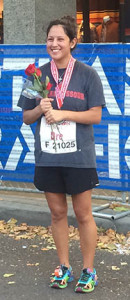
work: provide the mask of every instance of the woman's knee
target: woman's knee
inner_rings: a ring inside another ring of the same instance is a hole
[[[80,224],[82,224],[91,222],[93,218],[92,213],[91,211],[87,212],[89,211],[83,211],[77,208],[76,210],[75,208],[75,213],[77,220]]]
[[[93,218],[92,213],[91,196],[91,190],[75,195],[73,195],[72,199],[73,203],[73,207],[77,220],[81,223],[85,223],[90,222]]]
[[[61,220],[67,216],[67,206],[62,206],[64,207],[61,206],[57,207],[53,206],[55,207],[51,208],[51,215],[53,222],[57,222]]]
[[[61,194],[56,194],[46,193],[46,197],[48,204],[49,208],[50,208],[52,220],[56,222],[61,220],[62,219],[66,216],[67,216],[67,203],[66,198],[64,194],[63,195]]]

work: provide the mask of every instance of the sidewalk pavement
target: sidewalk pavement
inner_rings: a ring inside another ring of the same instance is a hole
[[[0,193],[0,219],[7,221],[12,217],[16,218],[19,224],[25,222],[29,225],[36,225],[49,226],[51,223],[50,211],[49,210],[45,198],[44,193],[31,193],[23,192],[5,191],[1,190]],[[98,227],[102,227],[106,229],[111,228],[115,230],[119,233],[123,233],[126,234],[130,229],[130,214],[124,217],[116,219],[118,213],[109,208],[109,207],[99,211],[101,217],[95,216],[98,211],[96,213],[94,212],[95,208],[100,209],[102,205],[105,205],[111,203],[110,201],[97,199],[92,198],[92,202],[93,212],[96,223]],[[70,196],[67,197],[68,203],[68,219],[69,225],[73,225],[73,226],[77,227],[77,222],[74,214]],[[118,192],[95,189],[93,194],[97,195],[102,192],[102,195],[108,196],[112,195],[118,198],[120,197],[120,193]],[[106,214],[106,218],[102,217],[102,214]],[[121,216],[123,215],[121,212]],[[110,217],[111,214],[111,219]]]

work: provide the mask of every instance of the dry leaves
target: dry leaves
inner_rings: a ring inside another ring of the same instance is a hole
[[[128,232],[126,236],[123,234],[118,234],[115,230],[111,229],[109,229],[105,231],[100,231],[100,228],[99,231],[97,244],[97,248],[102,249],[109,249],[107,250],[112,251],[114,250],[120,253],[121,254],[125,253],[126,254],[130,254],[130,242],[129,244],[130,238],[130,232]]]
[[[112,202],[109,207],[109,208],[114,210],[118,212],[129,211],[130,210],[130,206],[128,205],[123,205],[117,202]]]
[[[47,242],[47,246],[43,248],[40,249],[43,251],[54,250],[56,249],[52,235],[51,226],[47,227],[39,226],[29,226],[25,223],[21,223],[20,225],[17,225],[17,220],[12,218],[7,222],[3,220],[0,221],[0,233],[5,234],[6,234],[11,237],[18,241],[19,240],[24,239],[28,240],[33,239],[38,236],[41,240],[43,239]],[[130,254],[130,232],[128,232],[126,236],[123,234],[118,234],[115,230],[111,229],[105,230],[102,228],[98,228],[97,248],[100,249],[106,249],[110,251],[116,251],[122,254],[124,253],[126,254]],[[79,240],[79,233],[78,228],[72,227],[74,226],[69,226],[69,240]],[[31,245],[32,248],[36,248],[39,246],[35,245]]]

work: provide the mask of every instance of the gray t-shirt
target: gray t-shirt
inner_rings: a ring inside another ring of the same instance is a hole
[[[36,166],[61,166],[65,167],[86,168],[96,168],[95,142],[94,144],[93,125],[88,125],[76,123],[76,134],[77,148],[76,152],[55,154],[49,153],[42,151],[41,146],[40,133],[41,117],[37,121],[35,136],[35,160]],[[74,67],[72,75],[61,110],[81,111],[85,111],[93,107],[98,106],[105,106],[105,101],[101,81],[97,73],[93,68],[78,61],[76,61]],[[55,88],[56,84],[52,76],[50,69],[50,62],[40,68],[42,72],[42,80],[44,81],[47,75],[50,79],[50,83],[53,85],[48,96],[54,99],[52,105],[54,109],[58,109],[55,96]],[[30,110],[34,108],[38,105],[40,100],[33,99],[29,99],[21,95],[18,104],[19,107],[26,110]]]

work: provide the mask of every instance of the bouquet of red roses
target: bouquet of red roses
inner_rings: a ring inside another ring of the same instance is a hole
[[[49,78],[50,77],[46,76],[45,82],[41,81],[42,73],[40,69],[35,67],[35,64],[31,64],[26,68],[25,73],[28,76],[33,76],[33,81],[30,80],[25,78],[23,79],[24,83],[22,91],[22,95],[30,99],[38,98],[42,99],[47,97],[50,89],[51,89],[52,85],[50,82]],[[52,133],[55,136],[54,131],[56,130],[60,135],[58,124],[55,123],[50,125]],[[57,151],[55,138],[54,139],[54,147],[56,153]]]
[[[30,99],[39,98],[45,98],[48,96],[49,90],[50,90],[52,86],[49,80],[49,78],[47,75],[45,82],[43,82],[41,81],[42,73],[40,69],[41,68],[36,68],[35,64],[31,64],[26,68],[25,73],[25,74],[29,76],[33,76],[33,81],[30,80],[25,78],[23,79],[24,85],[23,83],[22,95]]]

